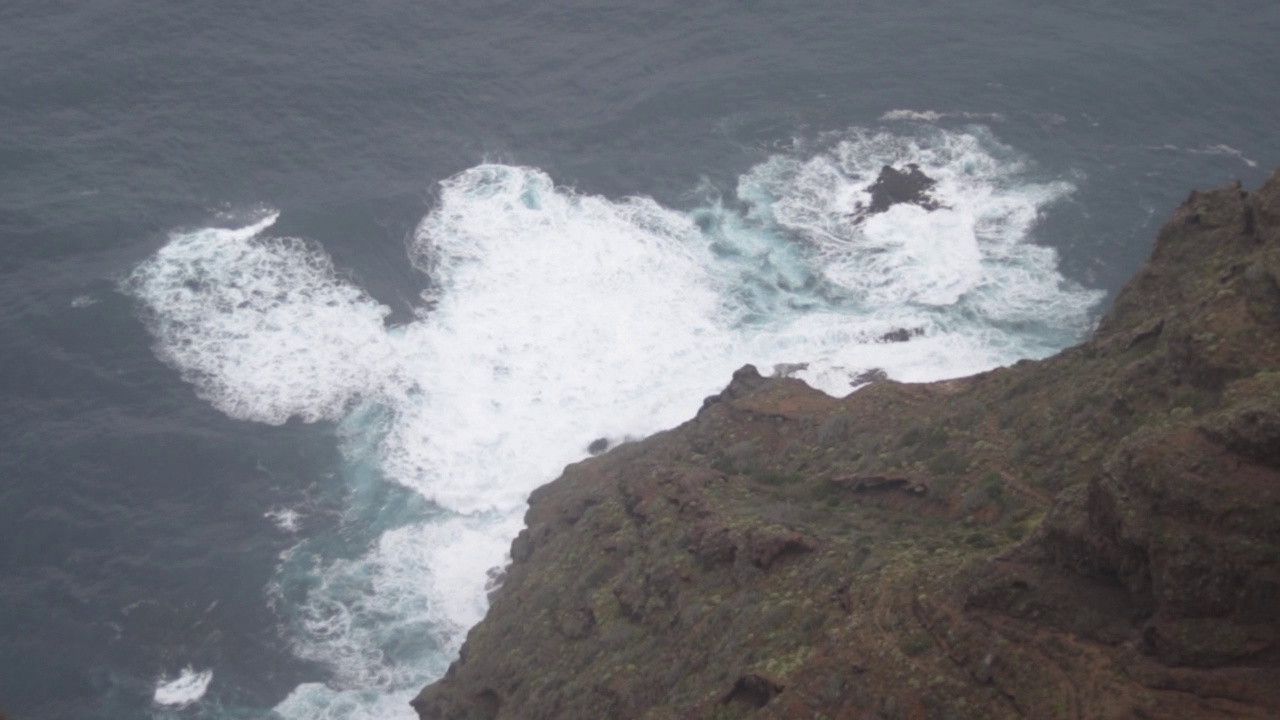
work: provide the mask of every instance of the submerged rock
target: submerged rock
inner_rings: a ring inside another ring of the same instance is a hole
[[[1280,177],[1279,173],[1254,194],[1233,186],[1191,196],[1160,232],[1151,259],[1120,293],[1090,340],[1054,356],[956,380],[916,385],[878,381],[843,399],[831,398],[792,378],[766,377],[747,365],[685,425],[566,468],[562,477],[534,492],[505,580],[447,675],[412,700],[420,718],[865,718],[1280,718],[1280,370]]]

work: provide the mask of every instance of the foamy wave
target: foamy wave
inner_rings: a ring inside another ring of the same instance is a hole
[[[212,679],[213,674],[212,669],[198,672],[189,666],[180,672],[178,676],[174,678],[162,677],[158,682],[153,695],[153,702],[159,705],[178,708],[185,707],[201,699],[205,694]]]
[[[1147,150],[1174,152],[1183,152],[1198,155],[1214,155],[1232,157],[1239,160],[1252,168],[1257,167],[1258,163],[1245,155],[1242,151],[1224,144],[1216,144],[1206,145],[1196,148],[1184,148],[1174,145],[1167,144],[1156,146],[1147,146]]]
[[[1224,144],[1216,144],[1203,147],[1198,152],[1204,154],[1219,155],[1223,155],[1236,158],[1240,160],[1250,167],[1257,167],[1258,163],[1254,160],[1246,156],[1239,150]]]
[[[446,507],[463,512],[521,509],[528,492],[580,456],[582,448],[597,436],[652,432],[680,421],[695,410],[700,397],[729,371],[732,322],[721,288],[701,254],[705,242],[692,220],[646,199],[612,201],[557,188],[543,172],[525,168],[481,166],[443,182],[440,206],[421,223],[414,248],[416,263],[430,270],[438,288],[429,318],[404,329],[404,343],[415,348],[407,376],[426,379],[422,396],[397,405],[399,417],[384,442],[384,470]]]
[[[327,663],[334,672],[334,684],[343,688],[392,690],[420,680],[425,673],[438,675],[460,647],[467,630],[482,618],[487,607],[484,570],[502,564],[510,538],[521,526],[510,517],[498,519],[451,517],[438,521],[397,528],[383,533],[372,550],[357,559],[334,561],[320,570],[300,612],[300,634],[294,646],[302,657]],[[384,653],[388,646],[425,643],[435,661],[427,667],[398,663]]]
[[[823,374],[822,366],[863,366],[873,361],[897,379],[917,381],[940,379],[1051,352],[1087,330],[1090,310],[1102,295],[1065,282],[1058,272],[1056,251],[1033,243],[1033,233],[1042,210],[1073,191],[1065,182],[1034,182],[1026,179],[1027,169],[1015,155],[982,134],[938,131],[912,137],[854,130],[832,146],[808,157],[777,156],[742,178],[738,195],[754,202],[762,222],[810,249],[814,268],[845,299],[821,319],[822,328],[849,328],[843,337],[858,336],[858,326],[872,319],[922,331],[923,338],[890,349],[860,342],[820,343],[810,360],[809,377]],[[851,218],[869,199],[869,190],[884,165],[901,165],[912,162],[937,182],[931,194],[943,207],[930,212],[913,205],[899,205],[857,224]],[[929,349],[934,342],[948,346],[944,354]],[[832,386],[813,377],[826,390]],[[824,336],[814,327],[812,337]]]
[[[945,119],[960,119],[987,122],[1003,122],[1005,118],[1001,113],[982,113],[958,111],[954,112],[941,112],[930,110],[917,111],[906,109],[895,109],[883,113],[880,118],[881,122],[907,121],[912,122],[935,123]]]
[[[280,530],[291,533],[297,532],[299,528],[302,517],[301,513],[294,508],[278,507],[270,510],[264,513],[264,517],[270,519]]]
[[[399,693],[390,693],[377,689],[339,688],[318,682],[302,683],[274,708],[274,713],[283,718],[306,720],[383,720],[410,716],[413,712],[407,709],[407,702],[419,688],[405,688]]]
[[[202,397],[232,417],[276,424],[295,416],[308,421],[340,417],[355,397],[377,391],[395,369],[393,342],[383,330],[383,319],[390,311],[338,276],[328,256],[321,249],[300,239],[259,237],[278,217],[275,213],[250,226],[234,229],[203,229],[172,234],[169,243],[128,277],[124,288],[142,300],[148,311],[144,317],[155,337],[157,355],[179,369]]]

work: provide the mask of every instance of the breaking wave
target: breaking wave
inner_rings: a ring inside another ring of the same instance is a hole
[[[156,705],[179,709],[187,706],[201,699],[205,694],[212,679],[213,674],[211,670],[197,672],[191,667],[187,667],[174,678],[162,677],[158,682],[153,694],[153,701]]]

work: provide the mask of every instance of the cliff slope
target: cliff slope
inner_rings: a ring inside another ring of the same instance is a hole
[[[747,365],[685,425],[566,468],[564,476],[535,492],[504,584],[446,676],[412,701],[422,719],[480,718],[1280,718],[1280,177],[1251,194],[1236,186],[1191,195],[1159,234],[1150,260],[1124,289],[1090,341],[1054,356],[958,380],[914,386],[882,380],[844,399],[831,399],[796,380],[763,377]]]

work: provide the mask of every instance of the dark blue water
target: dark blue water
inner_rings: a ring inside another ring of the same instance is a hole
[[[609,199],[646,195],[673,212],[694,212],[714,196],[733,207],[740,179],[774,157],[806,158],[858,132],[886,132],[902,138],[978,137],[995,157],[1017,157],[1021,182],[1070,186],[1040,208],[1031,241],[1056,249],[1063,282],[1111,293],[1139,266],[1158,224],[1189,189],[1238,180],[1253,186],[1280,161],[1280,5],[1249,1],[1208,9],[1202,2],[1062,3],[1051,9],[993,0],[959,6],[923,2],[779,3],[761,0],[613,7],[569,2],[436,4],[421,2],[116,2],[17,2],[0,7],[0,597],[0,706],[18,718],[265,717],[303,682],[347,690],[357,684],[323,657],[297,650],[297,609],[319,581],[288,569],[291,557],[354,557],[407,519],[352,507],[406,507],[424,517],[437,510],[399,484],[359,485],[361,454],[343,450],[350,417],[274,425],[228,416],[182,365],[163,361],[144,303],[121,288],[131,272],[185,230],[243,224],[271,208],[280,213],[271,233],[305,238],[326,252],[341,275],[389,308],[388,324],[410,324],[434,278],[409,263],[405,250],[422,218],[445,201],[439,182],[484,162],[538,168],[559,185]],[[214,672],[205,696],[186,706],[155,704],[156,683],[189,667]],[[327,717],[363,717],[373,699],[330,704]],[[291,531],[263,514],[274,508],[304,508],[299,526]]]

